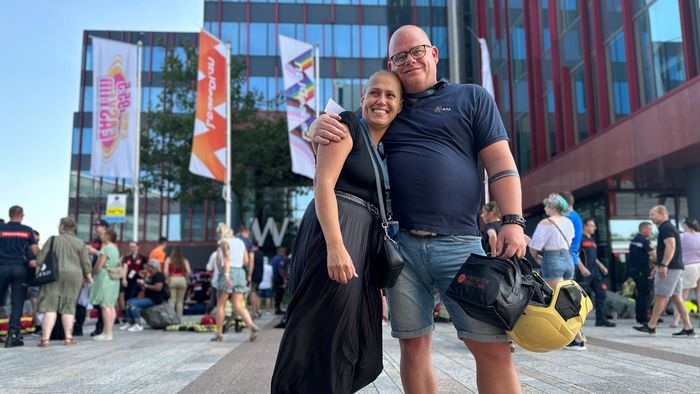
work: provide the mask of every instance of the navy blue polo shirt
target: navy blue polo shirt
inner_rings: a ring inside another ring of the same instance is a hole
[[[649,254],[653,249],[649,240],[641,234],[638,233],[629,245],[629,269],[648,271],[649,267],[650,258]]]
[[[461,85],[441,82],[436,85],[435,93],[427,97],[420,98],[413,104],[406,98],[401,111],[382,140],[387,161],[391,190],[393,217],[398,220],[401,228],[427,231],[450,235],[480,235],[477,219],[482,189],[477,163],[479,151],[494,143],[508,138],[495,102],[485,89],[480,86],[471,84]]]
[[[28,247],[37,243],[33,233],[33,229],[18,222],[11,221],[4,224],[0,224],[0,264],[24,264],[26,261]]]

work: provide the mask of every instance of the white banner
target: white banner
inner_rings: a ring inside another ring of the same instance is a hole
[[[315,172],[315,160],[308,134],[310,126],[315,119],[315,109],[314,52],[313,45],[280,35],[279,44],[284,81],[284,86],[287,111],[288,133],[292,164],[292,172],[312,178]]]
[[[139,131],[138,118],[138,104],[137,95],[140,94],[137,84],[138,67],[137,63],[138,45],[92,37],[93,50],[93,135],[90,171],[92,175],[128,178],[133,178],[136,154],[136,135]]]

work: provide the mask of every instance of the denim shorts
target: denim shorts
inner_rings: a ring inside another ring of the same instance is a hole
[[[405,263],[404,267],[395,286],[387,291],[391,318],[392,336],[401,339],[421,337],[431,332],[434,328],[433,312],[435,304],[434,289],[437,287],[460,338],[492,343],[499,342],[507,342],[508,338],[503,330],[468,316],[455,301],[444,295],[462,265],[472,253],[484,255],[479,236],[445,236],[419,237],[402,230],[397,238]]]
[[[553,251],[544,251],[543,260],[542,258],[541,275],[544,280],[562,279],[566,280],[574,278],[574,267],[572,257],[569,250],[557,250]]]

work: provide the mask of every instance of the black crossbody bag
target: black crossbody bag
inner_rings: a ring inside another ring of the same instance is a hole
[[[385,209],[384,200],[380,181],[381,177],[377,167],[377,161],[381,160],[376,149],[373,144],[370,137],[370,132],[364,119],[360,119],[360,123],[365,143],[369,152],[374,171],[377,191],[381,224],[384,233],[382,246],[384,250],[387,264],[386,269],[381,271],[384,273],[381,283],[381,287],[386,288],[390,288],[394,286],[399,277],[404,265],[404,261],[399,249],[398,243],[389,235],[388,228],[391,217],[391,212],[388,216]]]

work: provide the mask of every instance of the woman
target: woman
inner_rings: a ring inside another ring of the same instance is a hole
[[[252,320],[250,314],[243,304],[245,294],[248,290],[246,273],[243,267],[249,265],[248,254],[244,243],[240,238],[234,237],[232,229],[221,222],[217,229],[220,250],[217,255],[217,262],[219,266],[214,281],[217,292],[216,319],[217,333],[211,340],[216,341],[222,341],[225,316],[225,302],[230,299],[234,310],[243,320],[250,331],[250,342],[255,341],[259,330]]]
[[[170,257],[165,260],[165,277],[171,292],[171,295],[168,301],[171,306],[175,309],[179,318],[183,318],[183,311],[185,295],[187,288],[187,279],[192,273],[188,260],[182,256],[182,251],[180,246],[175,246]]]
[[[700,303],[700,225],[696,219],[688,218],[684,222],[684,231],[681,235],[681,245],[682,259],[684,266],[684,271],[682,277],[682,296],[683,300],[687,300],[689,295],[690,290],[695,289],[696,295],[696,300]],[[672,327],[678,327],[680,320],[680,314],[674,309],[674,319]]]
[[[537,259],[541,267],[541,276],[553,290],[558,283],[564,280],[573,278],[574,270],[570,249],[575,232],[572,222],[565,216],[569,210],[569,205],[560,195],[552,193],[543,201],[546,217],[539,222],[529,244],[531,252]]]
[[[114,243],[116,239],[116,234],[114,230],[109,227],[102,236],[102,247],[97,262],[93,268],[94,284],[90,292],[89,299],[89,303],[95,305],[100,305],[104,324],[104,328],[102,333],[93,337],[94,341],[111,341],[113,337],[112,331],[116,315],[115,305],[117,301],[119,293],[120,279],[112,279],[109,275],[108,270],[121,267],[121,261],[118,249]]]
[[[482,239],[482,246],[489,256],[495,256],[495,252],[498,233],[501,227],[501,215],[500,210],[496,202],[492,201],[482,207],[480,216],[484,224],[483,226]]]
[[[39,347],[48,347],[51,333],[57,320],[57,312],[61,313],[61,320],[66,337],[64,341],[64,345],[72,345],[76,343],[75,339],[71,336],[73,326],[77,299],[84,282],[91,283],[92,279],[90,261],[84,242],[75,236],[76,222],[71,218],[65,217],[60,220],[59,229],[59,236],[52,237],[43,247],[39,259],[39,267],[45,259],[53,242],[53,250],[58,262],[59,280],[41,286],[38,298],[38,313],[44,313],[42,336]]]
[[[543,201],[546,217],[539,222],[529,244],[530,251],[536,258],[541,267],[541,276],[552,289],[556,289],[557,283],[574,278],[574,266],[570,250],[575,231],[573,224],[566,216],[570,210],[570,206],[560,194],[552,193]],[[574,340],[565,348],[571,350],[587,350],[584,343],[582,334],[578,332]]]
[[[378,197],[372,160],[374,155],[368,151],[359,121],[352,112],[344,112],[341,117],[349,137],[338,143],[319,146],[315,179],[315,199],[309,205],[302,220],[294,244],[290,276],[291,300],[287,310],[287,323],[278,354],[272,381],[272,393],[346,393],[355,392],[375,380],[382,370],[382,306],[378,274],[378,259],[382,233],[380,220],[368,210],[368,205],[378,206]],[[372,143],[376,146],[402,107],[401,83],[392,72],[380,71],[371,76],[360,102],[363,118],[369,127]]]
[[[127,323],[126,312],[126,301],[133,298],[136,298],[141,290],[136,281],[140,278],[139,274],[144,268],[146,261],[146,257],[139,253],[139,245],[135,242],[129,242],[129,254],[122,259],[122,275],[119,299],[119,306],[123,313],[123,323]]]
[[[128,300],[126,307],[127,324],[119,328],[122,330],[127,330],[130,332],[138,332],[143,331],[143,326],[141,323],[141,311],[146,308],[163,303],[167,298],[165,290],[165,276],[159,271],[160,263],[158,260],[154,259],[148,262],[145,267],[145,279],[137,279],[137,284],[144,292],[144,298],[133,298]]]

